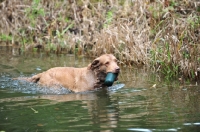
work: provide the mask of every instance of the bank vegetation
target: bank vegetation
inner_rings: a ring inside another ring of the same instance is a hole
[[[139,66],[143,65],[150,68],[154,71],[162,73],[168,79],[175,77],[198,79],[200,75],[200,2],[197,0],[51,0],[53,1],[45,0],[1,0],[0,5],[0,41],[6,45],[19,46],[21,51],[26,52],[41,50],[46,52],[63,53],[72,53],[77,55],[98,56],[104,53],[112,53],[119,59],[122,64],[130,66],[134,65]]]

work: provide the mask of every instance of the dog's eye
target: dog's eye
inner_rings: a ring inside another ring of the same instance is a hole
[[[115,59],[114,62],[119,63],[119,60]]]
[[[109,63],[110,62],[106,62],[105,65],[108,65]]]

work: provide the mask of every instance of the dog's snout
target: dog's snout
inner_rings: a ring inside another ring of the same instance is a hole
[[[118,73],[120,72],[120,68],[118,67],[114,70]]]

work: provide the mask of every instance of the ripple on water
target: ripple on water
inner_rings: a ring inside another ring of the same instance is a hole
[[[38,93],[43,94],[64,94],[71,93],[72,91],[67,89],[63,87],[55,88],[51,87],[47,87],[39,86],[38,84],[34,83],[33,83],[22,81],[14,80],[16,81],[13,81],[14,86],[15,86],[13,90],[16,91],[25,93],[36,94]]]
[[[189,126],[198,125],[199,127],[200,123],[200,122],[195,122],[197,123],[185,123],[182,125]]]

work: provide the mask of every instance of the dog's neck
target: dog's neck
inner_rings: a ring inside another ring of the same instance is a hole
[[[105,87],[104,82],[106,77],[106,73],[99,71],[99,68],[92,69],[89,64],[88,69],[89,71],[90,69],[91,73],[92,71],[96,79],[94,86],[94,88],[98,88]]]
[[[96,82],[94,86],[96,88],[104,87],[105,85],[104,84],[106,76],[106,73],[102,73],[97,71],[94,71],[96,78]]]

